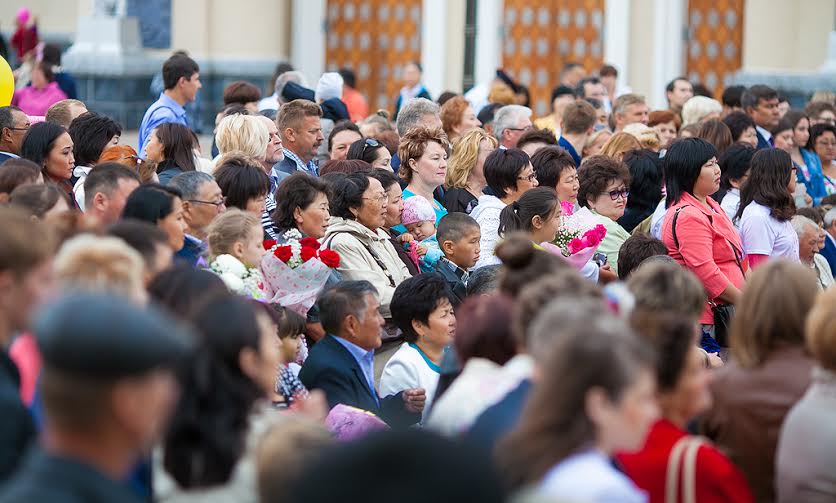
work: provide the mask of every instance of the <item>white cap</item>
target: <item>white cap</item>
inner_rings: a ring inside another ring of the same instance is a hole
[[[315,92],[315,100],[319,103],[326,100],[334,98],[341,99],[342,95],[343,79],[339,73],[333,72],[329,72],[322,75],[317,84]]]

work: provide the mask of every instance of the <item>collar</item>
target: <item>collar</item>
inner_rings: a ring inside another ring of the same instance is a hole
[[[740,190],[737,188],[731,187],[727,193],[727,194],[731,194],[739,197],[740,195]]]
[[[185,108],[172,98],[165,94],[165,92],[162,92],[158,101],[161,105],[166,106],[174,110],[178,116],[184,116],[186,113]]]
[[[419,82],[417,85],[410,88],[402,87],[401,94],[409,98],[413,98],[419,95],[423,88],[423,84]]]
[[[349,341],[341,337],[334,335],[333,337],[344,347],[348,350],[351,355],[358,361],[363,361],[367,359],[373,359],[374,355],[374,350],[368,351]]]
[[[0,151],[0,155],[1,154],[8,156],[12,158],[20,158],[20,156],[7,151]]]
[[[441,263],[448,267],[462,282],[466,284],[469,279],[469,272],[451,261],[445,257],[440,258]]]
[[[436,373],[439,374],[441,373],[441,368],[430,359],[420,348],[416,343],[410,342],[408,346],[417,351],[429,368]]]
[[[309,161],[306,165],[301,158],[287,148],[283,148],[283,152],[286,158],[290,159],[296,164],[298,169],[304,172],[307,172],[316,176],[318,175],[318,167],[314,160]]]
[[[767,130],[763,128],[760,126],[756,125],[756,130],[767,142],[772,138],[772,134]]]
[[[707,203],[712,209],[707,208],[691,194],[687,192],[684,192],[676,206],[680,206],[686,204],[692,206],[706,215],[712,217],[719,213],[722,209],[718,207],[716,202],[710,197],[706,197]]]

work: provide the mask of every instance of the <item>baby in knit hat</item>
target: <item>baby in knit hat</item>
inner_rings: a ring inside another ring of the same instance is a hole
[[[438,261],[443,255],[436,237],[436,217],[433,208],[426,199],[420,196],[414,196],[404,200],[404,210],[402,216],[402,223],[408,230],[400,238],[415,260],[416,256],[421,272],[433,272]]]

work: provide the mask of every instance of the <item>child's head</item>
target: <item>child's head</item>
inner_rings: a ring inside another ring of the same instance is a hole
[[[227,254],[234,256],[248,267],[258,267],[265,252],[263,246],[263,232],[259,218],[255,214],[236,209],[230,209],[216,217],[208,227],[208,243],[211,256],[216,257],[220,255]]]
[[[465,269],[473,267],[480,257],[480,245],[481,233],[479,225],[471,216],[464,213],[450,213],[440,220],[437,233],[437,240],[442,251],[448,260]]]
[[[404,200],[404,210],[402,216],[402,223],[418,242],[432,236],[436,233],[435,222],[435,212],[429,202],[424,198],[420,196],[414,196]]]
[[[270,303],[268,306],[272,318],[277,327],[277,334],[281,341],[281,349],[283,356],[285,362],[292,362],[296,360],[306,328],[306,319],[297,313],[276,303]]]

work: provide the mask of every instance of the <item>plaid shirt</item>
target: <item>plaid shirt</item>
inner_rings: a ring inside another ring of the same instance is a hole
[[[306,165],[296,154],[285,148],[283,150],[285,157],[295,162],[299,171],[305,172],[310,175],[317,177],[318,175],[318,168],[317,163],[313,160],[309,161]]]
[[[466,287],[469,279],[469,272],[451,261],[445,257],[443,257],[438,261],[443,264],[455,273]]]

